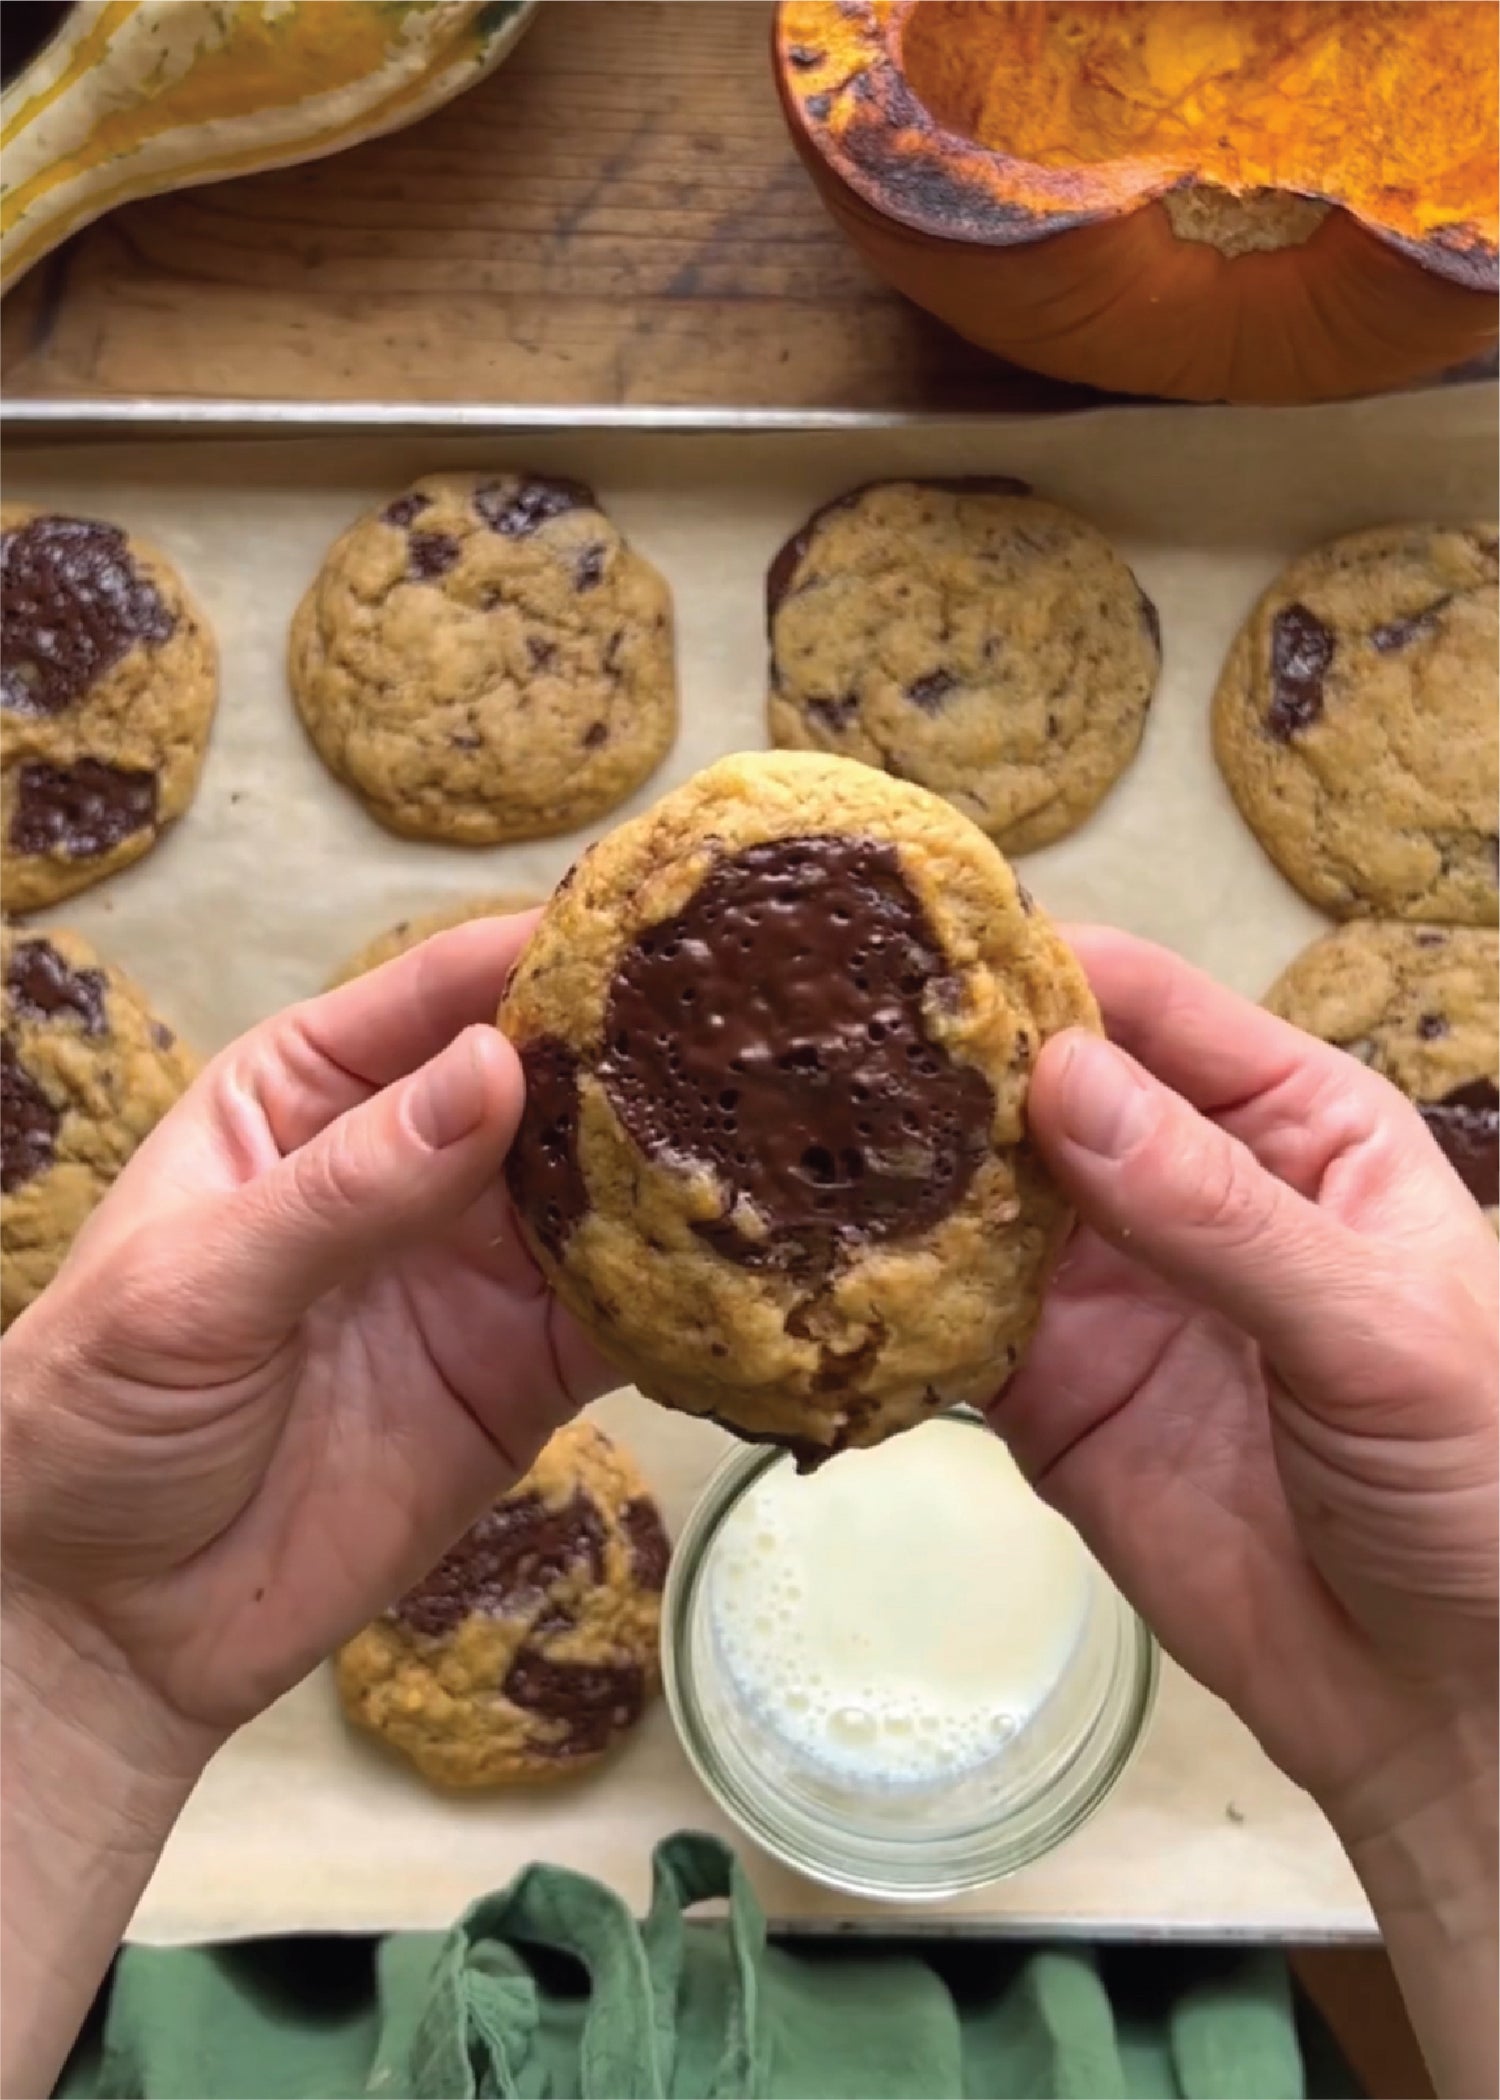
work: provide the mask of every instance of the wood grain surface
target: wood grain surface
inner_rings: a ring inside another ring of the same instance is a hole
[[[4,304],[3,371],[8,396],[71,395],[809,405],[951,409],[1056,406],[1088,396],[1000,367],[880,287],[834,231],[792,149],[779,112],[769,61],[770,6],[754,0],[549,0],[515,54],[494,76],[411,130],[306,166],[150,199],[110,215],[37,267]]]

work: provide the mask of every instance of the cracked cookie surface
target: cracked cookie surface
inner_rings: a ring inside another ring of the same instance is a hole
[[[398,921],[350,955],[326,981],[329,990],[378,968],[439,933],[484,917],[513,915],[538,907],[544,900],[541,894],[528,892],[502,892],[457,900]]]
[[[8,505],[0,509],[0,607],[4,631],[4,661],[0,673],[0,857],[6,910],[22,914],[73,894],[141,858],[189,804],[197,786],[217,699],[217,656],[212,634],[171,563],[144,542],[111,523]]]
[[[528,1104],[506,1173],[529,1243],[560,1296],[624,1373],[652,1398],[794,1449],[803,1463],[881,1439],[954,1402],[987,1400],[1021,1358],[1069,1213],[1026,1139],[1025,1098],[1040,1043],[1066,1025],[1099,1023],[1078,964],[987,838],[937,797],[845,759],[776,752],[724,759],[591,848],[559,886],[514,974],[499,1018],[524,1062]]]
[[[348,1718],[387,1741],[433,1783],[460,1789],[562,1779],[598,1761],[638,1719],[658,1681],[659,1604],[671,1551],[660,1513],[631,1454],[585,1418],[553,1436],[529,1474],[491,1507],[423,1580],[341,1650],[335,1662],[338,1693]]]
[[[1217,760],[1241,813],[1279,869],[1304,895],[1334,914],[1491,925],[1497,912],[1496,802],[1500,787],[1495,695],[1500,659],[1496,609],[1497,543],[1494,528],[1413,524],[1360,531],[1313,551],[1289,566],[1260,600],[1229,652],[1214,699],[1213,730]]]
[[[82,1225],[139,1145],[193,1079],[197,1061],[151,1010],[142,992],[78,935],[56,927],[36,934],[7,925],[0,929],[3,1079],[0,1150],[0,1324],[9,1324],[50,1282]]]
[[[1029,852],[1069,833],[1089,815],[1132,760],[1142,735],[1161,660],[1155,611],[1125,564],[1093,526],[1011,482],[977,481],[872,483],[823,508],[782,550],[767,576],[767,608],[771,650],[769,724],[775,744],[851,757],[943,794],[1009,852]]]
[[[293,617],[288,672],[297,706],[320,757],[386,827],[404,836],[477,845],[560,834],[600,816],[638,788],[671,748],[677,715],[672,609],[667,584],[600,510],[592,491],[579,482],[528,475],[433,474],[359,521],[336,542]]]
[[[1263,1002],[1272,1012],[1352,1054],[1388,1079],[1412,1100],[1471,1195],[1492,1214],[1500,1203],[1500,1149],[1500,936],[1494,929],[1359,920],[1314,941],[1278,978]]]

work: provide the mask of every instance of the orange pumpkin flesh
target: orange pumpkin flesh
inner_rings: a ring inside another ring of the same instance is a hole
[[[776,27],[776,71],[792,134],[833,212],[870,262],[897,287],[983,346],[1058,377],[1175,398],[1287,401],[1330,398],[1396,386],[1483,352],[1497,339],[1497,78],[1494,9],[1483,0],[1045,0],[781,0]]]

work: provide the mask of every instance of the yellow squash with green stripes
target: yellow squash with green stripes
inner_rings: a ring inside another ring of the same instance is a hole
[[[516,42],[537,0],[164,0],[84,0],[63,11],[59,29],[5,91],[0,107],[0,291],[66,237],[114,206],[152,194],[313,158],[410,123],[485,75]]]

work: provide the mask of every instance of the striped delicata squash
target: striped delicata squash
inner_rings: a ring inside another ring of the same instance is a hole
[[[175,0],[82,0],[58,11],[59,28],[5,90],[0,119],[0,290],[73,232],[112,207],[150,194],[309,159],[405,125],[447,100],[489,71],[512,46],[535,8],[533,0]]]

